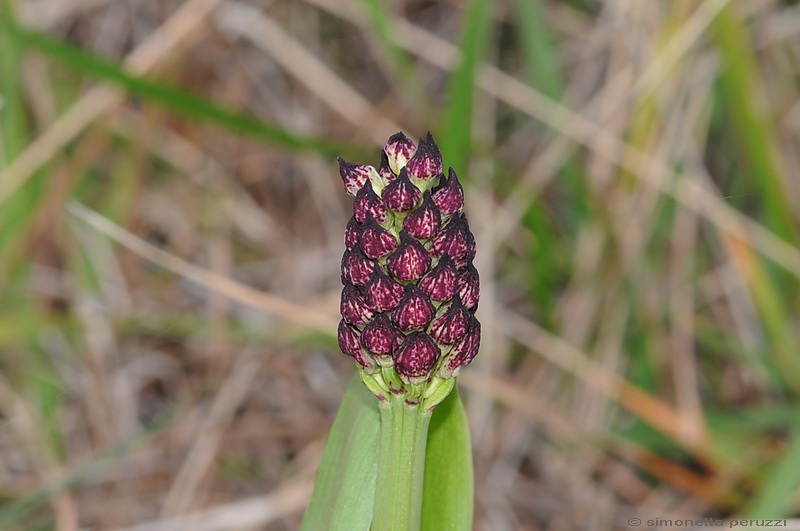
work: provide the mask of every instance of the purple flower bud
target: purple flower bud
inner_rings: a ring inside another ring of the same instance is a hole
[[[358,243],[361,229],[359,224],[355,218],[356,217],[351,217],[346,227],[345,232],[345,244],[347,249],[350,250]]]
[[[449,378],[457,374],[460,366],[469,364],[475,357],[479,351],[481,332],[481,326],[478,320],[471,316],[468,330],[465,336],[449,351],[438,372],[438,375],[443,378]]]
[[[403,298],[398,306],[392,314],[392,320],[402,331],[406,332],[419,329],[426,327],[433,317],[436,310],[430,301],[421,290],[412,284],[405,285],[405,293]]]
[[[398,132],[390,137],[383,150],[387,157],[389,166],[395,173],[399,173],[401,169],[406,165],[416,152],[417,148],[412,141],[401,132]]]
[[[356,326],[363,326],[372,320],[375,314],[370,307],[361,291],[350,282],[346,282],[341,295],[340,312],[344,319],[349,323]]]
[[[466,236],[467,242],[465,251],[463,256],[455,259],[456,268],[461,269],[466,266],[471,264],[476,255],[476,248],[474,236],[471,231],[467,227]],[[466,223],[466,218],[464,218],[464,219]]]
[[[366,299],[371,308],[377,312],[385,312],[395,308],[403,297],[405,291],[402,285],[391,278],[384,272],[381,267],[376,267],[371,278],[366,286]]]
[[[401,244],[397,249],[387,260],[387,266],[390,272],[398,279],[402,281],[413,281],[422,277],[427,271],[431,264],[432,259],[430,255],[419,242],[402,230],[400,233]]]
[[[457,342],[466,334],[470,320],[472,316],[464,306],[458,296],[456,296],[447,311],[432,321],[430,328],[430,335],[440,344],[451,345]]]
[[[343,181],[347,193],[353,196],[357,195],[358,191],[362,189],[367,181],[378,177],[375,168],[369,165],[350,163],[339,157],[339,171]]]
[[[358,192],[354,204],[354,215],[357,221],[363,223],[370,214],[378,223],[384,223],[387,218],[387,212],[382,200],[375,192],[371,186],[364,186]]]
[[[398,246],[397,238],[390,232],[382,227],[368,214],[367,219],[363,224],[361,228],[360,241],[360,246],[364,254],[368,257],[374,259],[382,258],[395,250]]]
[[[360,244],[355,244],[351,251],[345,251],[341,265],[341,276],[343,284],[349,281],[358,286],[365,286],[370,279],[375,268],[375,263],[364,255],[360,248]]]
[[[375,362],[371,357],[361,346],[359,339],[359,335],[358,331],[346,323],[343,319],[339,324],[338,331],[338,340],[341,350],[346,354],[356,359],[359,364],[370,372],[375,368]]]
[[[385,314],[380,314],[370,323],[364,328],[361,334],[361,345],[381,362],[388,362],[389,365],[393,364],[391,356],[402,343],[404,339],[404,335],[393,326]]]
[[[386,206],[393,211],[404,212],[411,210],[417,205],[421,196],[420,190],[410,182],[406,168],[402,168],[398,177],[382,191],[382,197]]]
[[[427,239],[431,238],[438,233],[441,225],[441,214],[433,201],[429,192],[425,192],[422,204],[413,212],[406,217],[403,224],[403,229],[412,236],[419,239]]]
[[[464,271],[459,274],[456,282],[458,294],[466,308],[473,310],[477,307],[479,300],[479,274],[476,268],[472,264],[468,264]]]
[[[391,168],[386,153],[382,151],[381,154],[381,163],[379,168],[378,173],[382,180],[386,183],[390,183],[394,181],[397,177]]]
[[[451,299],[456,291],[456,286],[457,270],[455,264],[448,255],[443,255],[436,267],[423,277],[419,284],[422,291],[432,299],[438,301],[446,301]]]
[[[459,259],[465,256],[468,251],[468,235],[469,229],[463,214],[457,214],[452,217],[448,223],[436,236],[433,240],[430,248],[432,256],[440,257],[447,253],[457,264]]]
[[[433,199],[443,216],[444,215],[451,215],[461,211],[464,205],[464,194],[462,185],[461,185],[453,168],[449,168],[449,176],[447,180],[442,179],[442,181],[433,193]]]
[[[441,353],[439,348],[428,335],[423,332],[414,332],[406,337],[405,343],[397,350],[395,357],[395,369],[405,383],[422,383],[428,378]]]
[[[428,189],[431,182],[443,173],[443,165],[441,152],[429,131],[426,138],[420,140],[416,153],[407,164],[410,179],[423,190]]]

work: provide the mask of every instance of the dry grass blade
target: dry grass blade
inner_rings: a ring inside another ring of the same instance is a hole
[[[316,311],[304,306],[264,293],[185,261],[150,244],[95,212],[76,202],[70,205],[70,212],[91,226],[137,254],[183,277],[193,281],[215,292],[292,323],[301,327],[315,329],[327,335],[332,334],[336,327],[338,321],[327,314]]]
[[[385,141],[387,131],[399,131],[401,127],[389,119],[377,113],[373,105],[288,33],[277,23],[260,10],[241,2],[228,2],[220,13],[220,23],[223,29],[230,33],[242,35],[252,41],[267,53],[277,62],[344,119],[368,133],[371,141],[379,145]]]
[[[304,508],[311,494],[313,483],[309,481],[300,481],[295,483],[289,482],[271,494],[241,500],[179,517],[168,518],[117,529],[116,531],[171,531],[189,529],[193,531],[231,531],[253,529],[278,521]]]
[[[89,125],[106,112],[122,101],[122,95],[119,91],[107,86],[99,86],[91,89],[45,131],[40,135],[6,168],[0,172],[0,206],[37,171],[50,160]],[[124,64],[132,73],[141,74],[152,70],[172,56],[176,49],[187,44],[189,40],[196,36],[210,12],[220,4],[223,0],[191,0],[182,5],[162,27],[133,51],[126,59]]]

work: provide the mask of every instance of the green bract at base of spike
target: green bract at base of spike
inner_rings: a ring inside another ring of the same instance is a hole
[[[393,367],[383,367],[378,371],[371,374],[359,369],[359,374],[362,381],[370,391],[380,400],[382,405],[396,400],[409,405],[418,405],[424,412],[429,413],[448,396],[455,386],[455,378],[442,378],[435,376],[428,381],[420,384],[404,384]]]

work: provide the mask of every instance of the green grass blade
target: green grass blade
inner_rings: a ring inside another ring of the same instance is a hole
[[[468,531],[472,529],[473,506],[473,475],[471,445],[466,415],[456,387],[434,411],[429,428],[426,455],[421,530],[426,531]]]
[[[369,19],[371,28],[383,50],[383,54],[388,58],[395,80],[401,84],[404,94],[415,107],[418,112],[427,112],[430,102],[424,89],[424,85],[408,53],[399,46],[393,36],[397,33],[393,22],[397,17],[388,6],[385,0],[362,0],[361,2]]]
[[[730,117],[741,152],[752,174],[758,177],[750,180],[755,186],[759,186],[764,198],[764,218],[768,228],[788,241],[796,241],[797,231],[788,199],[790,195],[782,176],[776,147],[779,143],[775,121],[763,104],[766,94],[766,87],[760,82],[766,78],[764,72],[760,71],[757,57],[743,21],[733,5],[729,5],[719,13],[715,21],[714,32],[723,67],[719,80],[722,98]]]
[[[351,381],[332,427],[317,475],[314,491],[304,517],[301,529],[305,531],[368,531],[372,519],[375,490],[380,427],[380,415],[377,399],[366,388],[356,373]]]
[[[564,88],[564,81],[558,61],[559,54],[551,28],[547,24],[542,0],[516,0],[516,22],[528,72],[532,79],[532,85],[552,100],[560,101]]]
[[[471,124],[475,85],[474,80],[478,64],[482,58],[488,42],[491,23],[489,8],[493,3],[488,0],[473,0],[467,12],[467,18],[464,25],[461,44],[462,60],[451,79],[444,118],[439,137],[441,150],[445,158],[445,167],[452,166],[459,172],[465,172],[471,141]]]
[[[3,101],[0,105],[0,138],[2,151],[0,155],[0,166],[12,159],[21,151],[26,142],[26,134],[27,128],[23,100],[21,68],[21,60],[18,43],[10,29],[13,25],[11,1],[6,0],[0,0],[0,97]]]
[[[163,105],[173,112],[180,113],[188,117],[213,123],[234,131],[258,138],[276,146],[292,150],[317,152],[326,156],[344,155],[357,159],[363,152],[358,147],[336,143],[325,139],[296,135],[277,125],[271,124],[249,115],[230,110],[186,91],[129,74],[113,63],[46,35],[13,25],[13,33],[21,44],[37,50],[83,73],[115,83],[131,93]]]
[[[781,518],[793,514],[795,495],[800,484],[800,428],[793,433],[793,434],[781,459],[776,462],[767,474],[761,487],[748,507],[744,510],[744,516],[748,518]]]

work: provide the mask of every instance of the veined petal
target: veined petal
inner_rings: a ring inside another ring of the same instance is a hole
[[[347,249],[350,250],[358,243],[361,229],[360,224],[355,218],[356,217],[351,217],[346,227],[345,232],[345,244]]]
[[[468,331],[462,339],[449,351],[438,372],[438,375],[443,378],[449,378],[458,374],[458,370],[460,366],[469,364],[475,357],[479,350],[481,331],[481,326],[478,320],[472,316],[469,325]]]
[[[437,343],[445,345],[451,345],[456,343],[462,339],[467,332],[470,321],[472,316],[463,305],[459,297],[457,295],[446,312],[432,321],[429,332],[431,336]]]
[[[401,244],[387,260],[387,265],[388,269],[393,276],[398,279],[405,282],[417,280],[423,276],[431,265],[432,259],[430,255],[419,242],[402,230],[400,233]]]
[[[422,278],[419,284],[420,289],[433,300],[440,301],[446,301],[451,299],[456,291],[457,270],[455,264],[448,255],[443,255],[436,267]]]
[[[399,304],[392,314],[392,321],[397,325],[400,330],[407,332],[424,328],[429,324],[435,313],[435,309],[431,302],[423,292],[413,284],[407,284],[405,287],[405,292],[403,297]]]
[[[369,322],[374,318],[375,314],[367,302],[364,296],[358,288],[350,282],[346,282],[341,295],[340,308],[340,313],[347,322],[355,326],[363,326]]]
[[[462,214],[456,214],[450,220],[446,226],[436,235],[431,244],[431,254],[436,257],[440,257],[446,254],[450,256],[456,262],[467,254],[468,250],[468,238],[467,234],[469,230],[464,217]]]
[[[463,189],[453,168],[449,168],[449,179],[443,180],[433,192],[433,199],[443,216],[444,215],[451,215],[461,211],[464,205],[464,194]]]
[[[411,140],[402,132],[398,132],[391,136],[388,141],[383,150],[387,157],[389,166],[394,173],[399,174],[401,169],[406,165],[416,152],[417,148]]]
[[[372,277],[366,286],[365,293],[366,299],[371,308],[377,312],[384,312],[392,310],[398,305],[402,298],[405,291],[402,285],[383,272],[381,267],[377,266],[374,271]]]
[[[370,180],[379,178],[378,174],[374,167],[369,165],[346,162],[343,158],[339,158],[339,171],[347,193],[355,197],[359,190],[363,188],[365,183]]]
[[[411,210],[418,204],[422,194],[418,188],[412,184],[408,176],[408,171],[404,168],[400,172],[399,177],[386,187],[383,191],[382,197],[387,208],[397,212],[406,212]]]
[[[402,343],[404,339],[404,335],[393,326],[385,314],[380,314],[364,328],[361,334],[361,345],[371,354],[376,358],[381,365],[391,366],[393,362],[392,355]]]
[[[414,332],[406,337],[404,342],[395,355],[395,369],[405,383],[421,383],[427,380],[441,353],[439,348],[428,335],[422,332]]]
[[[338,342],[341,349],[344,353],[352,357],[368,372],[373,372],[376,366],[376,362],[362,347],[360,343],[359,334],[358,330],[349,325],[343,320],[339,322],[338,333]]]
[[[385,152],[381,151],[381,163],[378,170],[378,173],[384,182],[388,184],[394,181],[397,177],[396,173],[390,167],[388,158]]]
[[[471,263],[458,276],[456,282],[459,296],[466,308],[473,310],[478,307],[479,297],[479,274],[476,268]]]
[[[375,268],[375,263],[364,255],[360,248],[359,244],[355,244],[351,250],[345,251],[341,265],[341,273],[342,283],[345,284],[348,280],[357,286],[365,286],[370,279]]]
[[[398,246],[397,238],[390,232],[381,226],[368,214],[367,220],[362,224],[360,238],[360,246],[364,254],[368,257],[374,259],[379,259],[393,252]]]
[[[411,181],[423,191],[429,189],[435,180],[441,176],[443,172],[443,165],[441,152],[429,131],[425,139],[421,139],[416,152],[406,166],[408,170]]]
[[[387,219],[388,214],[385,206],[382,200],[375,192],[371,186],[364,186],[357,192],[354,204],[354,216],[358,222],[363,223],[370,215],[379,223],[383,224]]]
[[[428,239],[433,237],[439,232],[441,225],[441,214],[432,199],[429,191],[424,193],[422,205],[404,219],[403,228],[410,235],[418,239]]]

